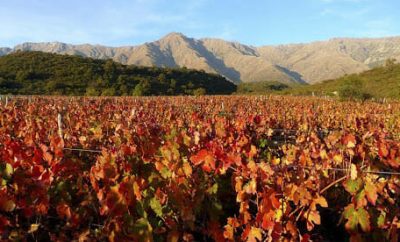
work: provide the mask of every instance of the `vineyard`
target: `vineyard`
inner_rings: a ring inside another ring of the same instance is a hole
[[[272,241],[398,241],[400,232],[400,103],[338,102],[331,99],[270,96],[243,97],[239,96],[210,97],[85,98],[49,97],[24,97],[12,98],[0,101],[0,241]]]

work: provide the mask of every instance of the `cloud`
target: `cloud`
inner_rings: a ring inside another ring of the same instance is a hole
[[[324,8],[319,14],[320,17],[324,17],[329,16],[338,17],[342,19],[349,20],[351,19],[362,18],[367,15],[371,12],[371,8],[367,5],[366,7],[354,9],[350,9],[334,8],[332,7],[328,8]]]
[[[223,24],[222,28],[221,26],[221,31],[214,36],[217,38],[218,38],[226,40],[233,40],[233,39],[237,33],[238,32],[236,28],[231,25],[227,24]]]
[[[360,35],[367,37],[381,37],[395,35],[394,26],[395,26],[395,22],[390,17],[386,17],[386,18],[372,20],[365,23],[365,30],[360,32]]]

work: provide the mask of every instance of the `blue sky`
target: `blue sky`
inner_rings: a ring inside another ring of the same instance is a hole
[[[0,0],[0,46],[7,46],[11,47],[18,43],[29,42],[57,41],[77,44],[82,43],[100,44],[112,46],[135,45],[158,39],[170,32],[181,32],[188,36],[197,38],[206,37],[213,37],[236,41],[256,46],[274,44],[306,42],[329,39],[335,37],[379,37],[400,35],[400,0],[395,0]]]

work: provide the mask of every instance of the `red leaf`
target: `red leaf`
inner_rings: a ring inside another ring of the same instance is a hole
[[[203,164],[202,167],[204,171],[209,172],[215,170],[215,160],[213,154],[208,151],[204,149],[202,149],[195,155],[191,156],[190,160],[191,160],[193,164],[197,166]]]

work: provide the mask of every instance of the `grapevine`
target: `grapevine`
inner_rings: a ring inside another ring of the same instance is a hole
[[[399,241],[400,226],[400,103],[379,104],[372,102],[336,102],[330,99],[274,96],[217,96],[213,97],[173,97],[119,98],[15,97],[0,105],[0,240],[111,241],[334,241],[340,240],[363,241]]]

